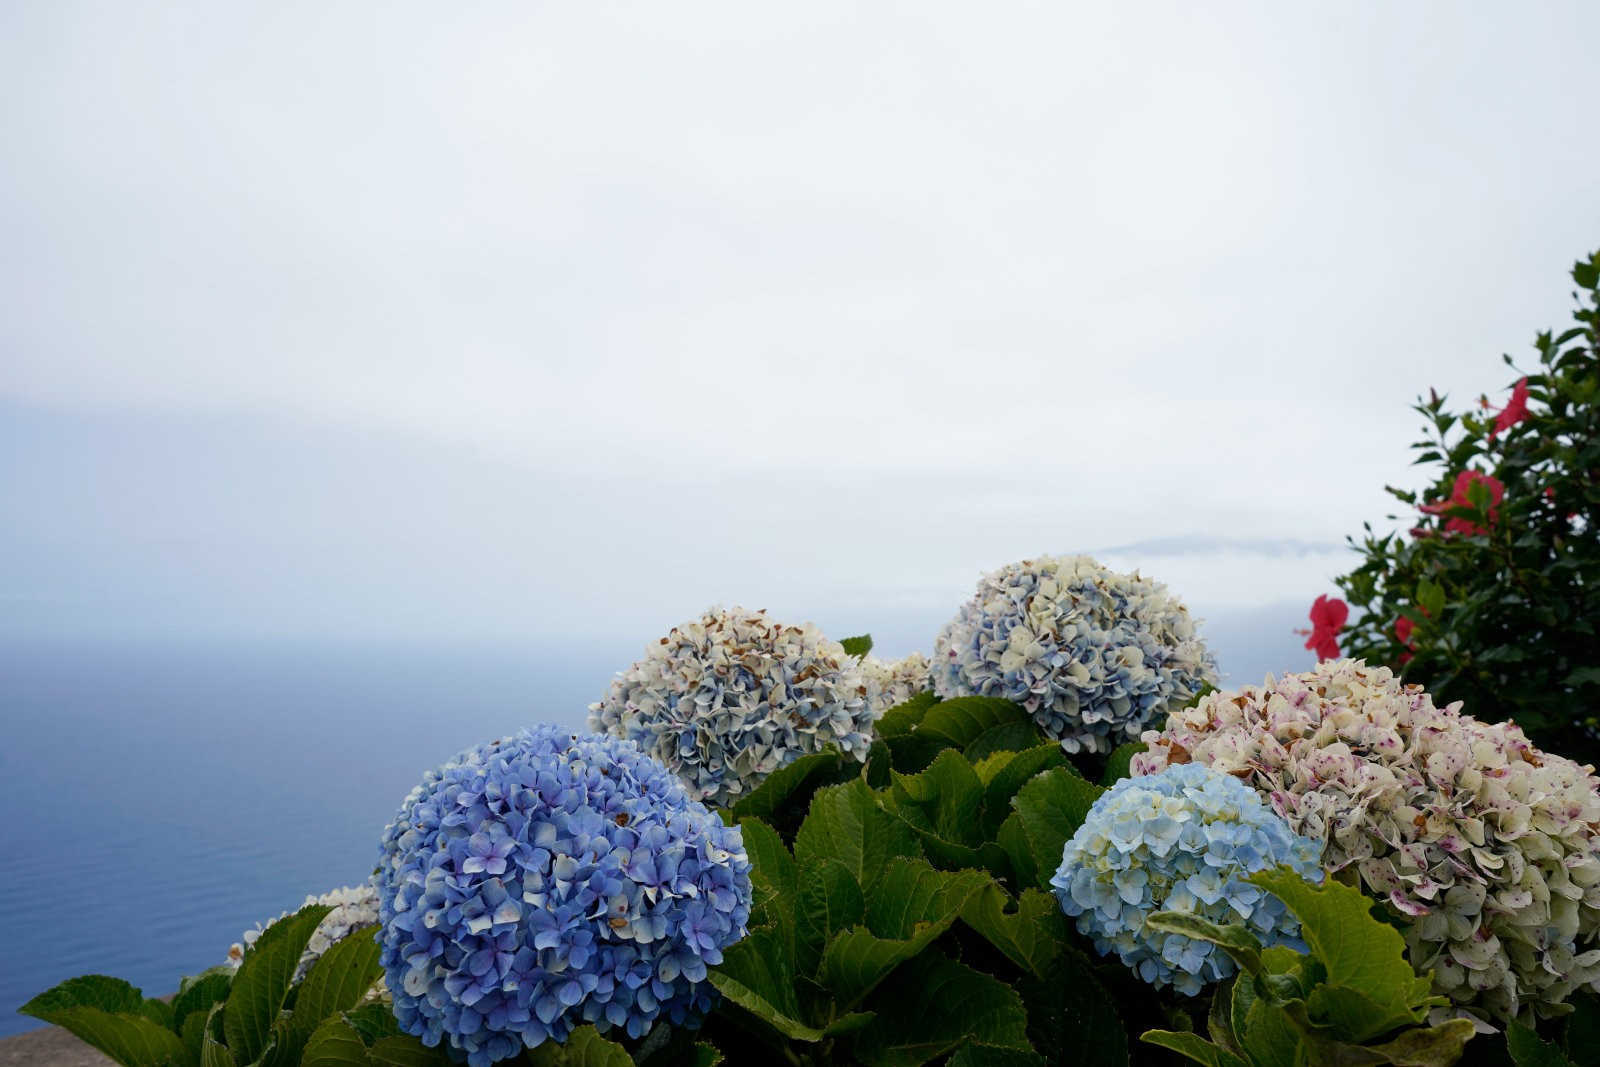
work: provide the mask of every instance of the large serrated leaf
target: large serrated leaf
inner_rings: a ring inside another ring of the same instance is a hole
[[[1474,1023],[1466,1019],[1452,1019],[1435,1026],[1411,1028],[1388,1042],[1364,1047],[1366,1051],[1381,1057],[1377,1062],[1406,1067],[1447,1067],[1460,1059],[1467,1043],[1476,1034]],[[1552,1060],[1521,1061],[1512,1051],[1513,1060],[1520,1067],[1575,1067],[1552,1045],[1544,1045],[1559,1058]],[[1514,1040],[1508,1031],[1508,1044]]]
[[[369,1046],[382,1038],[400,1035],[398,1024],[388,1003],[375,1001],[363,1004],[358,1007],[343,1013],[344,1020],[358,1032],[364,1044]]]
[[[383,972],[379,962],[380,947],[376,939],[377,925],[356,929],[330,947],[310,969],[297,994],[294,1005],[294,1018],[312,1029],[324,1019],[355,1006]]]
[[[799,880],[796,951],[795,956],[797,973],[808,976],[816,973],[825,947],[835,934],[860,922],[865,905],[861,889],[854,875],[838,860],[826,860],[806,868]]]
[[[368,1061],[376,1067],[454,1067],[453,1061],[443,1047],[427,1048],[415,1037],[408,1035],[399,1035],[380,1039],[367,1050]]]
[[[819,784],[835,782],[839,779],[845,758],[838,750],[830,749],[802,756],[767,775],[755,789],[737,801],[730,810],[734,820],[751,817],[769,820],[793,799],[802,799],[807,790],[815,789]]]
[[[754,927],[768,926],[778,931],[792,957],[794,952],[796,929],[796,898],[798,894],[798,873],[794,859],[778,832],[761,820],[747,817],[739,822],[744,847],[751,863],[752,900],[750,925]]]
[[[914,831],[900,819],[883,810],[866,784],[858,780],[822,789],[813,798],[810,810],[795,839],[794,855],[802,870],[829,860],[837,860],[849,870],[863,890],[870,891],[889,861],[899,856],[920,858],[923,853]]]
[[[1011,899],[998,885],[991,883],[970,899],[962,912],[961,919],[1023,970],[1042,977],[1060,953],[1067,928],[1059,904],[1052,896],[1037,889],[1026,889],[1015,902],[1016,908],[1010,911]]]
[[[918,1067],[969,1043],[1031,1052],[1027,1036],[1027,1015],[1021,1000],[1014,991],[996,979],[930,950],[898,969],[874,994],[871,1003],[877,1015],[857,1036],[853,1047],[857,1059],[870,1067]]]
[[[900,860],[892,864],[867,904],[864,925],[838,934],[827,944],[818,977],[840,1008],[853,1008],[900,964],[916,956],[949,928],[974,894],[992,882],[976,872],[940,872],[921,861]]]
[[[1012,801],[1013,813],[1002,825],[997,838],[1012,858],[1024,886],[1046,886],[1060,865],[1065,844],[1083,822],[1089,810],[1104,790],[1066,767],[1057,767],[1033,777],[1018,792]],[[1025,846],[1027,856],[1019,857],[1016,850]],[[1031,877],[1024,877],[1023,868],[1031,870]],[[1006,830],[1014,819],[1014,830]]]
[[[1038,734],[1027,711],[1013,702],[994,697],[966,696],[943,701],[929,708],[916,730],[919,734],[936,737],[951,747],[964,749],[975,743],[986,733],[997,728],[1025,724],[1032,732],[1033,743],[1037,742]]]
[[[796,992],[793,962],[785,954],[784,947],[773,930],[756,930],[726,950],[722,963],[710,971],[709,980],[730,1001],[786,1038],[815,1043],[824,1037],[823,1031],[803,1022]]]
[[[1129,1056],[1126,1030],[1116,998],[1100,983],[1089,960],[1069,946],[1063,946],[1042,977],[1027,972],[1017,984],[1028,1012],[1028,1032],[1033,1045],[1051,1063],[1071,1063],[1079,1067],[1127,1067]]]
[[[1041,772],[1066,765],[1066,756],[1057,744],[1045,744],[1015,752],[996,753],[987,760],[985,766],[989,773],[986,778],[982,806],[982,834],[985,839],[992,838],[1011,811],[1010,801],[1026,783]]]
[[[1240,925],[1220,925],[1188,912],[1158,911],[1147,916],[1144,924],[1146,930],[1179,935],[1193,940],[1210,942],[1224,949],[1239,967],[1247,973],[1255,976],[1265,970],[1261,958],[1262,943],[1249,931]]]
[[[223,965],[209,970],[200,975],[185,979],[172,1003],[174,1028],[181,1031],[189,1015],[195,1013],[208,1014],[212,1006],[225,1000],[231,985],[233,968]]]
[[[169,1064],[186,1062],[186,1049],[179,1035],[163,1027],[143,1014],[113,1013],[94,1007],[79,1005],[53,1009],[49,1021],[65,1029],[117,1062],[128,1067],[165,1067]]]
[[[1182,1032],[1151,1030],[1141,1034],[1140,1041],[1172,1051],[1206,1067],[1252,1067],[1245,1060],[1191,1032]]]
[[[911,733],[921,722],[927,711],[939,702],[938,696],[930,690],[916,694],[904,702],[889,709],[879,718],[874,731],[877,737],[884,739],[895,738]]]
[[[306,1043],[299,1067],[368,1067],[369,1061],[366,1046],[356,1029],[343,1019],[335,1017],[326,1019],[312,1033]]]
[[[633,1059],[623,1046],[600,1035],[593,1026],[583,1026],[573,1031],[564,1043],[547,1042],[525,1054],[525,1062],[531,1067],[633,1067]]]
[[[1131,776],[1131,761],[1134,756],[1147,750],[1147,746],[1141,741],[1131,741],[1120,745],[1111,753],[1101,779],[1101,784],[1109,787],[1119,780]]]
[[[980,843],[982,827],[979,818],[984,796],[984,787],[973,767],[959,751],[947,748],[922,772],[910,775],[894,773],[886,804],[918,830],[955,844],[974,847]]]
[[[294,914],[268,926],[245,956],[232,983],[223,1020],[227,1047],[235,1058],[245,1063],[253,1062],[263,1052],[306,944],[318,925],[332,908],[321,905],[308,905]]]
[[[958,1050],[947,1062],[947,1067],[1040,1067],[1046,1062],[1035,1053],[1014,1049],[969,1043]]]
[[[54,1022],[50,1015],[60,1010],[75,1007],[92,1007],[108,1013],[138,1014],[144,999],[141,990],[122,979],[101,975],[86,975],[67,980],[34,997],[18,1009],[19,1013],[30,1015],[47,1022]]]
[[[1358,1043],[1403,1025],[1422,1021],[1430,997],[1431,979],[1416,976],[1406,956],[1404,940],[1394,928],[1371,916],[1372,900],[1358,890],[1331,879],[1315,887],[1285,867],[1256,873],[1247,880],[1279,897],[1300,921],[1302,938],[1326,971],[1325,988],[1314,993],[1307,1009],[1334,1027],[1337,1038]],[[1360,997],[1332,992],[1341,986]],[[1359,1001],[1385,1009],[1376,1012]]]

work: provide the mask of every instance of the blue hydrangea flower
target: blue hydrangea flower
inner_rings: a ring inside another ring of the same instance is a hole
[[[589,706],[588,726],[593,731],[632,740],[681,779],[692,798],[716,807],[729,807],[772,772],[802,756],[834,747],[861,762],[867,757],[877,712],[859,661],[810,623],[796,626],[775,622],[763,612],[736,608],[712,610],[675,628],[648,648],[644,657],[616,677],[604,699]]]
[[[1154,719],[1190,699],[1206,683],[1217,684],[1215,661],[1200,639],[1188,609],[1155,580],[1106,570],[1089,557],[1044,557],[1014,563],[983,577],[975,594],[937,636],[932,666],[934,689],[943,698],[973,695],[1000,697],[1023,705],[1043,730],[1070,752],[1109,752],[1123,742],[1135,740]]]
[[[1219,924],[1243,924],[1266,945],[1283,944],[1305,952],[1297,921],[1280,900],[1243,881],[1244,876],[1265,868],[1288,865],[1308,881],[1321,882],[1320,843],[1295,834],[1246,784],[1200,764],[1180,764],[1153,775],[1122,779],[1095,801],[1084,822],[1064,847],[1062,862],[1051,882],[1063,909],[1104,956],[1114,952],[1145,981],[1159,988],[1169,984],[1189,996],[1235,972],[1231,958],[1208,942],[1146,929],[1145,920],[1150,913],[1167,910],[1189,913]]]
[[[694,1026],[713,1003],[706,968],[721,961],[722,950],[745,935],[751,900],[750,864],[739,831],[688,798],[679,781],[629,741],[541,726],[467,751],[424,777],[384,832],[377,874],[385,981],[401,1028],[433,1048],[443,1041],[481,1067],[552,1039],[560,1043],[582,1022],[640,1037],[659,1017]]]

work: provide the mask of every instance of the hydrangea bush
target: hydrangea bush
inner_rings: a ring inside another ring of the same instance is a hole
[[[1284,944],[1303,951],[1296,920],[1279,899],[1243,879],[1246,874],[1286,864],[1308,881],[1321,881],[1320,843],[1295,834],[1251,789],[1235,779],[1198,764],[1170,766],[1153,775],[1123,779],[1098,798],[1066,846],[1051,884],[1062,907],[1103,956],[1114,953],[1146,982],[1190,995],[1236,972],[1233,961],[1210,942],[1148,928],[1145,920],[1156,911],[1174,911],[1220,923],[1242,924],[1265,945]]]
[[[379,902],[377,889],[368,883],[363,885],[337,888],[319,896],[308,894],[302,907],[315,905],[326,906],[331,909],[310,936],[294,975],[295,981],[303,978],[313,963],[332,947],[356,929],[376,924],[379,919]],[[288,918],[295,913],[285,912],[279,916],[243,933],[241,940],[230,947],[225,964],[233,969],[239,967],[247,950],[273,925]]]
[[[1600,990],[1600,785],[1590,768],[1534,748],[1513,724],[1486,725],[1460,713],[1458,704],[1439,709],[1421,686],[1404,684],[1387,669],[1341,659],[1231,694],[1215,693],[1171,717],[1164,731],[1147,733],[1148,751],[1133,758],[1133,773],[1151,773],[1192,761],[1248,782],[1300,833],[1327,842],[1323,862],[1329,871],[1357,879],[1369,894],[1387,903],[1403,926],[1412,964],[1456,1004],[1495,1021],[1551,1011],[1579,988]]]
[[[834,746],[860,761],[870,746],[874,710],[859,661],[809,623],[797,626],[778,623],[765,614],[736,608],[712,611],[672,629],[614,681],[604,699],[590,706],[589,729],[632,741],[682,780],[691,797],[717,807],[729,806],[773,771],[803,756]]]
[[[919,693],[925,692],[933,688],[930,660],[920,652],[914,652],[898,660],[884,660],[869,654],[861,658],[860,667],[868,688],[868,699],[875,717],[881,716],[884,711],[903,703]]]
[[[940,696],[983,695],[1012,700],[1029,710],[1040,727],[1068,752],[1104,753],[1134,739],[1161,714],[1184,703],[1206,684],[1216,683],[1215,661],[1204,645],[1188,610],[1159,583],[1143,577],[1109,571],[1087,556],[1061,557],[1043,556],[1009,565],[983,577],[975,594],[943,629],[934,644],[934,689]]]
[[[382,916],[382,962],[399,1026],[431,1047],[445,1041],[479,1067],[551,1040],[562,1042],[580,1022],[638,1037],[658,1018],[690,1024],[713,1003],[705,973],[745,932],[751,901],[750,866],[738,828],[728,826],[687,795],[681,783],[629,741],[541,726],[470,750],[425,776],[384,832],[377,880]]]

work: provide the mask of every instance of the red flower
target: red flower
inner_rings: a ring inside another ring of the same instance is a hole
[[[1325,595],[1320,595],[1312,605],[1309,615],[1312,626],[1311,631],[1299,630],[1295,632],[1309,635],[1304,647],[1316,651],[1319,660],[1338,658],[1340,651],[1336,640],[1338,632],[1346,623],[1348,616],[1348,605],[1338,598],[1330,599]]]
[[[1489,437],[1492,442],[1498,432],[1504,431],[1527,418],[1529,413],[1527,405],[1528,393],[1526,376],[1515,385],[1510,401],[1497,415],[1494,426],[1490,430]]]
[[[1398,640],[1408,650],[1402,652],[1399,657],[1399,661],[1402,666],[1413,658],[1413,653],[1409,650],[1414,648],[1413,632],[1414,624],[1409,617],[1402,615],[1396,619],[1394,626],[1394,633]]]
[[[1470,487],[1475,483],[1481,483],[1487,486],[1491,498],[1488,510],[1488,519],[1491,526],[1496,521],[1498,506],[1504,495],[1504,485],[1498,479],[1470,469],[1457,474],[1450,499],[1433,504],[1420,506],[1419,511],[1428,514],[1439,515],[1453,508],[1473,506],[1469,494]],[[1488,532],[1484,528],[1465,518],[1453,517],[1446,520],[1444,527],[1445,532],[1457,532],[1470,535]]]

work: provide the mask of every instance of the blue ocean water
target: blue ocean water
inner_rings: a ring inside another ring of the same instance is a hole
[[[423,771],[472,744],[542,720],[572,725],[639,650],[631,640],[616,648],[567,651],[246,647],[0,646],[0,866],[6,891],[0,898],[0,1036],[41,1025],[15,1009],[35,994],[77,973],[101,973],[126,978],[153,996],[173,991],[180,976],[218,964],[245,927],[300,905],[306,895],[362,881],[376,864],[378,835]]]
[[[246,927],[299,906],[306,895],[365,880],[375,864],[380,830],[424,771],[466,747],[543,720],[576,727],[617,671],[637,657],[643,642],[631,637],[602,647],[466,649],[188,645],[0,644],[0,879],[0,1036],[41,1025],[15,1010],[33,995],[70,976],[95,972],[125,978],[154,996],[173,991],[179,978],[217,964]],[[1297,613],[1281,607],[1212,620],[1207,631],[1228,683],[1258,681],[1266,670],[1304,669],[1309,658],[1290,631]]]

